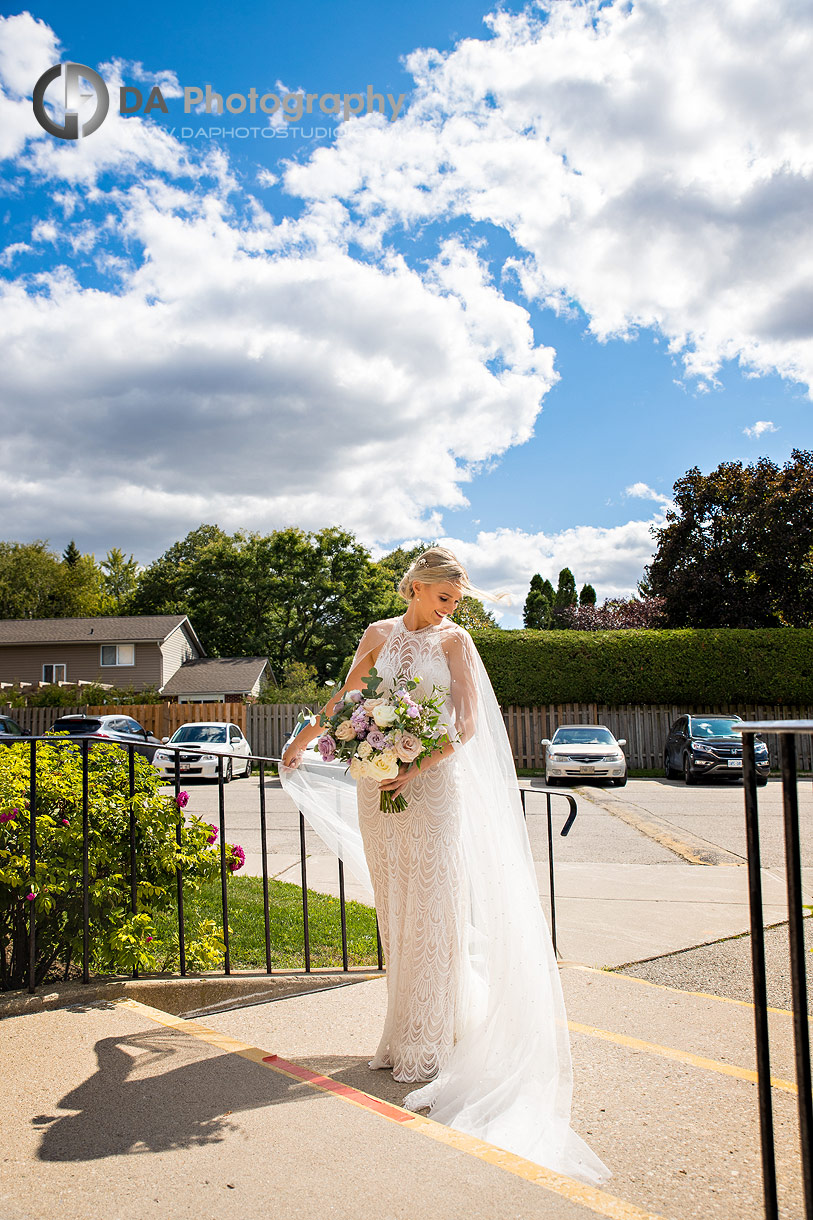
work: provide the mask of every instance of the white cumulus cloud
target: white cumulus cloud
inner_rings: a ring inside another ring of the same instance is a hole
[[[750,438],[757,439],[765,433],[774,433],[779,430],[772,421],[758,420],[751,426],[746,426],[743,430],[744,434]]]

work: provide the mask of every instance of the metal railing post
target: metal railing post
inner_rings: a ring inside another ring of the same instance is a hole
[[[743,779],[744,783],[753,989],[761,1148],[763,1171],[763,1190],[766,1220],[777,1220],[778,1210],[770,1070],[770,1055],[765,954],[763,925],[761,868],[754,746],[753,733],[743,733]]]
[[[263,896],[266,968],[267,975],[272,973],[270,934],[270,917],[267,850],[265,775],[265,762],[261,760],[259,764],[260,816],[261,841],[262,880]]]
[[[136,822],[134,809],[135,789],[135,749],[133,743],[128,743],[128,769],[130,808],[129,813],[129,851],[131,913],[134,917],[137,913],[137,873],[136,850]],[[138,966],[136,962],[133,967],[132,974],[133,979],[138,978]]]
[[[228,921],[228,891],[226,861],[225,820],[225,794],[224,787],[223,754],[218,754],[217,766],[218,772],[218,803],[219,817],[221,892],[224,942],[225,949],[224,972],[227,976],[231,974],[230,953],[230,937]]]
[[[813,1220],[813,1096],[811,1092],[811,1074],[803,912],[803,904],[795,738],[783,733],[780,742],[789,926],[791,981],[802,1169],[807,1220]]]
[[[36,821],[37,782],[36,771],[36,739],[32,739],[30,757],[29,800],[29,853],[30,891],[34,896],[29,902],[29,931],[28,940],[29,968],[28,991],[33,994],[36,988]]]
[[[81,751],[82,757],[82,816],[83,838],[82,887],[83,954],[82,977],[83,984],[90,983],[89,966],[89,815],[89,741],[83,738]]]

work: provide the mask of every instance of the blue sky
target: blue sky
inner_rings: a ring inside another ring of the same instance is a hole
[[[813,49],[813,17],[788,0],[766,11],[737,1],[663,0],[646,5],[512,5],[487,21],[488,6],[444,0],[395,8],[363,3],[291,7],[254,1],[233,12],[214,4],[141,5],[137,16],[112,6],[6,8],[0,21],[0,212],[5,224],[0,270],[0,395],[8,444],[2,463],[2,507],[9,539],[47,538],[60,550],[71,537],[98,556],[121,545],[145,563],[203,520],[234,530],[343,524],[378,552],[415,537],[447,539],[466,560],[477,584],[511,591],[513,624],[533,572],[553,577],[565,563],[606,597],[634,591],[675,480],[694,464],[707,471],[723,460],[787,459],[793,447],[810,447],[813,299],[809,50]],[[406,98],[397,120],[184,116],[181,88],[208,84],[218,92],[392,93]],[[39,74],[67,60],[95,67],[108,83],[115,106],[97,133],[73,143],[46,134],[33,117],[30,93]],[[161,80],[170,113],[124,118],[115,113],[119,82],[147,90]],[[251,122],[287,136],[182,135],[183,126],[211,133]]]

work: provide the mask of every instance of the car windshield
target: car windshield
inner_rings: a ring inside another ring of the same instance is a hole
[[[175,744],[184,743],[200,743],[213,744],[226,742],[226,727],[213,725],[186,725],[180,727],[171,738],[171,743]]]
[[[557,729],[552,740],[553,745],[577,745],[596,744],[605,745],[614,744],[614,738],[607,728],[574,728]]]
[[[691,736],[698,738],[704,738],[740,736],[735,733],[734,726],[741,723],[740,718],[692,718],[691,725]]]
[[[67,732],[71,734],[77,734],[92,733],[98,731],[101,726],[100,720],[96,719],[74,719],[62,718],[55,721],[51,727],[51,732]]]

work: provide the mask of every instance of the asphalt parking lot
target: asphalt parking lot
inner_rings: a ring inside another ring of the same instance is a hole
[[[746,856],[743,783],[711,780],[688,789],[681,781],[654,778],[631,779],[625,788],[611,788],[595,783],[550,791],[556,863],[625,864],[744,864]],[[225,789],[227,839],[241,844],[247,852],[259,853],[259,783],[256,771],[252,777],[233,781]],[[267,849],[270,854],[299,855],[299,817],[276,778],[266,779]],[[780,780],[772,777],[767,786],[758,790],[763,868],[775,870],[784,868],[784,845]],[[546,790],[542,779],[520,781],[530,789],[526,798],[529,834],[535,860],[547,861]],[[798,781],[803,866],[813,867],[813,784],[808,776]],[[184,783],[190,797],[187,810],[217,824],[218,816],[218,785],[192,778]],[[568,805],[562,794],[568,791],[577,799],[577,817],[566,839],[558,834],[567,819]],[[309,828],[305,833],[308,855],[327,855],[327,849]]]

